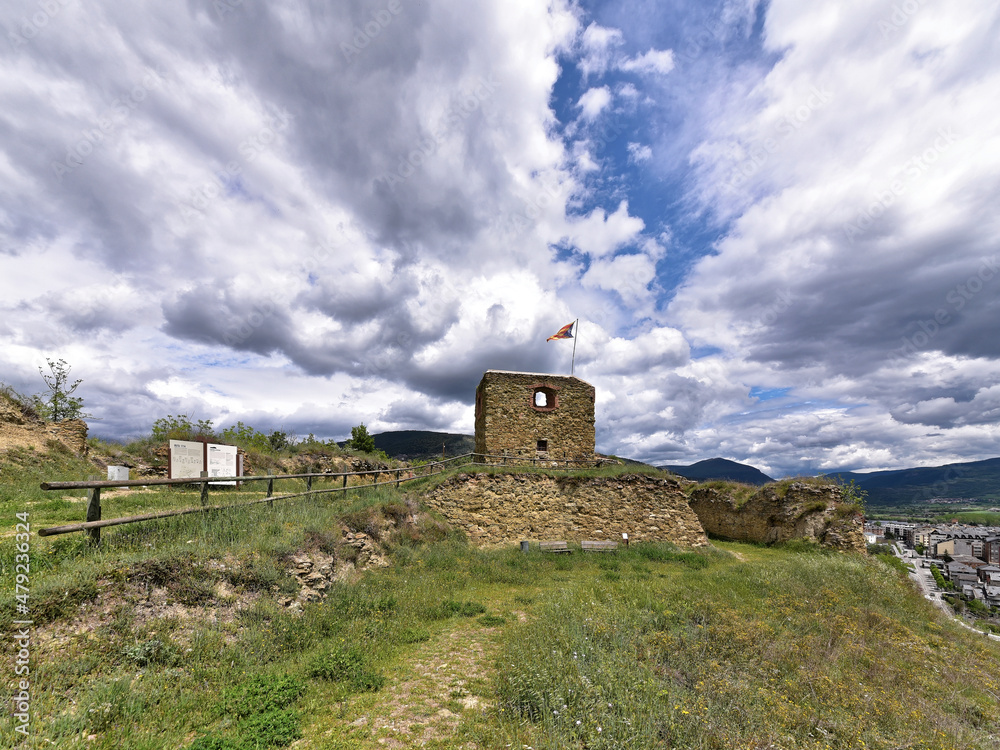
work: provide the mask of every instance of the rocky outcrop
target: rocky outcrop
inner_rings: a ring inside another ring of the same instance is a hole
[[[608,477],[554,476],[530,473],[474,473],[456,475],[421,498],[426,505],[442,514],[453,526],[463,531],[473,543],[485,546],[515,543],[522,540],[621,540],[623,532],[636,541],[669,541],[681,546],[696,547],[709,543],[701,525],[676,480],[637,474]]]
[[[44,452],[50,448],[51,440],[71,451],[79,455],[86,455],[88,450],[87,441],[87,425],[83,420],[75,419],[52,423],[41,421],[30,412],[26,412],[16,400],[0,393],[0,450],[27,448]]]
[[[796,539],[812,540],[823,546],[846,551],[864,552],[866,548],[863,533],[863,516],[851,506],[843,503],[840,488],[834,485],[823,486],[794,482],[789,485],[765,485],[740,505],[729,492],[711,487],[700,487],[691,492],[690,505],[707,533],[726,539],[768,544],[780,543]]]

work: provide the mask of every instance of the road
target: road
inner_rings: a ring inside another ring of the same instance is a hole
[[[950,605],[942,599],[929,568],[923,568],[920,564],[922,558],[910,550],[904,549],[898,542],[892,545],[893,552],[909,565],[913,566],[909,576],[921,591],[922,595],[962,626],[978,634],[983,634],[983,632],[969,625],[963,618],[955,616],[954,611]],[[987,637],[993,640],[1000,641],[1000,636],[988,633]]]

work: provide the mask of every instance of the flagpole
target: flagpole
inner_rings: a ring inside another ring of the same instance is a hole
[[[571,378],[574,374],[575,370],[575,356],[576,344],[578,336],[578,328],[579,318],[574,323],[574,327],[576,335],[574,335],[574,346],[571,365]]]

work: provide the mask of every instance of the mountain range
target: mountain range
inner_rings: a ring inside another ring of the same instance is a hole
[[[867,472],[840,471],[826,472],[825,476],[846,483],[853,480],[857,486],[867,492],[869,506],[890,506],[916,504],[935,498],[961,498],[1000,499],[1000,457],[979,461],[949,464],[933,467]],[[414,430],[384,432],[373,435],[376,447],[393,457],[405,460],[426,460],[442,457],[442,447],[447,457],[474,452],[474,438],[470,435]],[[658,467],[694,481],[727,480],[759,486],[775,480],[752,466],[717,457],[686,465],[667,465]]]
[[[859,487],[867,492],[869,505],[898,505],[922,503],[935,498],[963,498],[1000,499],[1000,457],[978,461],[947,464],[943,466],[869,472],[828,472],[826,476],[835,477],[845,483],[853,480]]]
[[[725,480],[754,485],[761,485],[766,484],[774,480],[754,467],[718,457],[700,461],[687,466],[681,465],[667,465],[658,467],[685,478],[696,481]]]
[[[381,450],[391,457],[403,460],[430,460],[466,454],[474,452],[474,437],[470,435],[414,430],[384,432],[372,435],[377,450]],[[339,443],[342,447],[346,441]]]

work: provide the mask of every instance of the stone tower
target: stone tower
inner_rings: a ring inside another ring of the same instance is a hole
[[[475,454],[495,457],[504,456],[534,458],[592,460],[595,452],[595,387],[580,379],[570,376],[489,370],[484,375],[476,390],[475,435]],[[498,462],[498,458],[487,458],[487,462]]]

